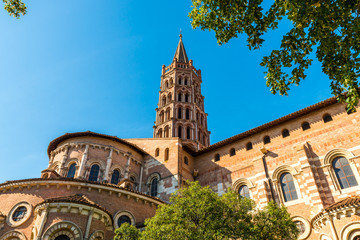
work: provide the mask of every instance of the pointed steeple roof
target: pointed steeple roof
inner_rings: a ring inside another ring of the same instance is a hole
[[[189,61],[185,50],[184,45],[182,41],[182,34],[180,34],[180,39],[175,53],[174,58],[178,59],[177,60],[177,62],[186,63],[190,62]]]

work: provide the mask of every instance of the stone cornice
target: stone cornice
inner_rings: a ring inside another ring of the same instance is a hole
[[[38,189],[42,187],[50,188],[50,186],[55,186],[58,188],[64,186],[68,189],[74,187],[79,190],[82,188],[87,189],[90,193],[91,191],[106,192],[110,195],[116,194],[119,197],[124,196],[128,199],[132,198],[136,201],[143,200],[143,204],[158,205],[165,203],[158,198],[154,197],[132,190],[120,187],[115,185],[103,183],[90,182],[90,181],[74,179],[66,178],[60,179],[29,179],[13,181],[6,182],[0,185],[0,194],[8,191],[12,192],[15,190],[21,191],[25,188],[30,189],[34,187]]]

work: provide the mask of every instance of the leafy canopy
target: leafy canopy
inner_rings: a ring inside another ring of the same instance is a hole
[[[19,15],[24,15],[27,13],[26,6],[21,0],[1,0],[5,3],[4,8],[10,15],[15,17],[18,18],[21,16]]]
[[[273,1],[253,0],[192,0],[193,8],[189,15],[192,21],[192,26],[204,30],[214,30],[219,44],[223,44],[243,33],[247,35],[247,44],[250,50],[260,48],[264,40],[263,36],[267,31],[276,29],[280,21],[285,17],[292,23],[292,27],[282,38],[280,49],[272,51],[269,56],[263,58],[261,65],[266,67],[266,83],[273,94],[287,95],[291,85],[298,85],[300,81],[306,78],[305,71],[311,64],[312,60],[310,55],[314,50],[317,58],[322,65],[322,70],[331,80],[330,86],[333,94],[337,96],[339,101],[345,101],[349,110],[353,110],[358,103],[360,94],[358,80],[360,72],[360,60],[359,56],[360,42],[360,20],[359,16],[360,6],[360,0],[277,0]],[[263,5],[273,3],[270,7],[264,10]],[[341,94],[347,91],[346,95]]]
[[[160,240],[180,240],[189,239],[193,240],[202,239],[216,240],[231,239],[264,240],[268,240],[297,239],[298,230],[295,225],[285,207],[280,207],[271,201],[263,210],[256,209],[253,201],[245,198],[241,198],[236,192],[230,191],[222,196],[219,196],[208,187],[202,187],[196,182],[191,182],[187,188],[183,188],[177,191],[170,199],[170,204],[163,204],[158,208],[154,217],[145,221],[145,230],[140,233],[137,238],[122,238],[127,231],[128,225],[116,230],[116,240],[127,239]]]

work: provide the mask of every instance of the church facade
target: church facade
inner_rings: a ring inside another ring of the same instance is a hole
[[[49,160],[47,168],[42,171],[39,178],[10,181],[0,184],[0,240],[109,240],[113,238],[115,229],[127,222],[140,228],[144,226],[144,221],[154,215],[158,205],[166,204],[170,195],[189,181],[197,181],[204,186],[210,186],[217,194],[222,194],[230,187],[242,196],[252,198],[261,208],[271,201],[285,205],[300,230],[299,239],[342,240],[360,240],[360,115],[358,111],[347,112],[344,104],[338,103],[334,97],[211,145],[203,96],[201,92],[201,71],[195,68],[192,60],[188,59],[181,36],[172,64],[162,67],[161,83],[155,123],[153,129],[153,138],[141,138],[125,139],[93,132],[68,133],[51,141],[47,150]]]

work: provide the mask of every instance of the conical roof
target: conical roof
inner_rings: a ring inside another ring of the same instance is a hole
[[[182,34],[180,34],[180,39],[175,53],[174,58],[178,59],[177,60],[177,62],[184,63],[188,63],[189,61],[185,50],[184,45],[182,41]]]

